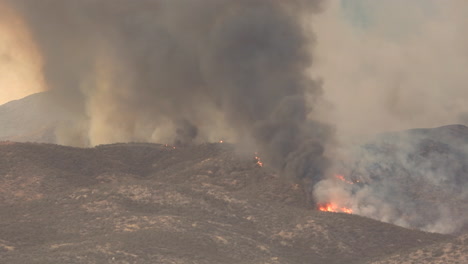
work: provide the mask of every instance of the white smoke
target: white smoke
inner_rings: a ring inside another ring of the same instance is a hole
[[[349,141],[377,133],[423,127],[434,127],[468,121],[462,118],[468,113],[468,37],[465,32],[468,25],[468,2],[463,0],[444,1],[428,0],[383,0],[379,1],[365,0],[345,1],[329,0],[323,13],[311,18],[317,38],[317,43],[314,50],[316,59],[311,73],[324,79],[324,97],[332,106],[323,111],[322,118],[334,124],[341,140]]]
[[[370,141],[371,135],[389,131],[395,131],[423,127],[433,127],[459,123],[468,124],[468,36],[465,32],[468,27],[468,2],[463,0],[443,1],[427,0],[363,0],[347,1],[329,0],[324,12],[312,18],[311,22],[317,35],[316,58],[310,73],[323,79],[324,97],[320,117],[336,127],[339,147],[333,149],[334,164],[330,172],[330,178],[315,185],[313,194],[318,202],[334,201],[351,208],[354,213],[403,226],[443,233],[450,233],[460,229],[468,222],[467,208],[468,182],[462,178],[467,176],[468,146],[466,142],[457,142],[456,137],[467,137],[462,133],[451,137],[442,135],[428,137],[411,135],[390,138],[380,136]],[[447,144],[455,154],[436,150],[420,156],[421,143],[437,148]],[[333,173],[342,173],[349,179],[360,180],[361,184],[350,185],[335,179]]]

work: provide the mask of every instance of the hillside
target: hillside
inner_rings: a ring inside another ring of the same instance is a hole
[[[402,226],[439,233],[458,233],[468,230],[468,127],[461,125],[451,125],[432,129],[416,129],[405,131],[382,134],[370,139],[362,145],[354,146],[351,150],[351,161],[344,165],[345,176],[355,184],[344,189],[347,193],[350,205],[358,214]]]
[[[465,234],[456,239],[447,242],[443,242],[409,251],[396,254],[382,260],[371,262],[373,264],[409,264],[413,263],[424,264],[435,264],[458,263],[468,263],[468,235]]]
[[[265,167],[260,167],[252,154],[236,154],[230,144],[207,144],[183,148],[152,144],[119,144],[99,146],[90,150],[44,144],[20,143],[3,143],[0,148],[0,263],[246,263],[361,263],[367,260],[389,256],[396,253],[449,241],[453,237],[407,229],[354,215],[316,211],[305,204],[303,190],[294,183],[285,181]]]
[[[35,142],[54,143],[56,142],[54,130],[58,121],[63,120],[63,111],[58,111],[49,102],[48,93],[37,93],[21,99],[9,102],[0,106],[0,141],[4,141],[8,140],[20,142]]]

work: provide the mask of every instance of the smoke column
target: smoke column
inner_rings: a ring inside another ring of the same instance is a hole
[[[313,105],[321,96],[320,83],[310,78],[306,71],[313,63],[309,48],[314,41],[302,19],[320,10],[320,0],[292,0],[284,1],[262,0],[195,0],[185,1],[163,0],[141,0],[137,1],[119,0],[43,0],[12,0],[6,2],[21,14],[28,25],[44,61],[44,74],[47,86],[56,102],[69,112],[73,121],[57,131],[61,143],[82,146],[125,141],[173,141],[180,145],[211,140],[227,135],[244,145],[253,144],[265,161],[289,176],[301,179],[319,179],[324,173],[328,163],[324,154],[330,131],[329,127],[313,120]]]

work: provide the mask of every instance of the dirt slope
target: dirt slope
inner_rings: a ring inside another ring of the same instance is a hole
[[[424,264],[459,264],[468,263],[468,235],[466,234],[448,242],[443,242],[436,244],[397,254],[379,261],[371,262],[373,264],[409,264],[413,263]]]

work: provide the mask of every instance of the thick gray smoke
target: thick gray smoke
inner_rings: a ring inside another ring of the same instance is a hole
[[[321,85],[307,76],[306,71],[313,63],[309,48],[314,38],[306,33],[303,17],[320,10],[320,0],[140,0],[136,1],[120,0],[10,0],[9,4],[16,9],[26,22],[43,58],[45,81],[58,103],[73,116],[72,123],[63,126],[58,133],[61,143],[76,145],[92,145],[122,141],[160,141],[171,140],[179,144],[188,144],[229,136],[246,145],[253,144],[266,162],[275,166],[286,174],[300,178],[317,179],[323,174],[327,164],[324,154],[324,145],[330,132],[327,126],[311,120],[313,102],[320,98]]]
[[[379,132],[418,126],[430,126],[459,118],[466,121],[466,72],[446,69],[466,69],[465,46],[454,48],[452,43],[466,43],[464,35],[453,29],[466,24],[466,1],[460,0],[439,4],[443,10],[436,24],[432,16],[421,27],[421,33],[390,40],[383,33],[388,26],[409,29],[399,24],[417,19],[416,12],[408,11],[408,18],[398,22],[394,17],[402,10],[419,10],[421,1],[363,1],[382,10],[375,15],[386,23],[377,23],[366,31],[358,31],[340,11],[345,1],[328,1],[332,6],[319,17],[310,15],[321,10],[321,0],[0,0],[0,12],[3,6],[22,23],[8,25],[9,31],[23,33],[30,54],[40,53],[34,65],[42,63],[45,84],[54,103],[68,115],[70,122],[62,125],[57,132],[59,143],[81,146],[133,141],[172,143],[178,145],[223,140],[232,141],[252,152],[258,151],[263,161],[285,175],[304,181],[318,203],[334,202],[337,206],[349,207],[354,213],[408,227],[446,233],[460,230],[468,221],[467,165],[468,149],[466,141],[458,142],[457,137],[415,132],[382,136],[362,146],[346,149],[347,155],[337,148],[327,148],[334,143],[330,127],[316,120],[324,120],[336,125],[340,142],[355,142],[356,138]],[[308,27],[318,25],[318,63],[312,60],[311,48],[316,46]],[[321,83],[309,77],[318,74],[325,79],[326,99],[322,99]],[[332,173],[343,173],[344,182],[334,177]],[[333,165],[326,157],[333,153]],[[334,111],[325,101],[334,103]]]

